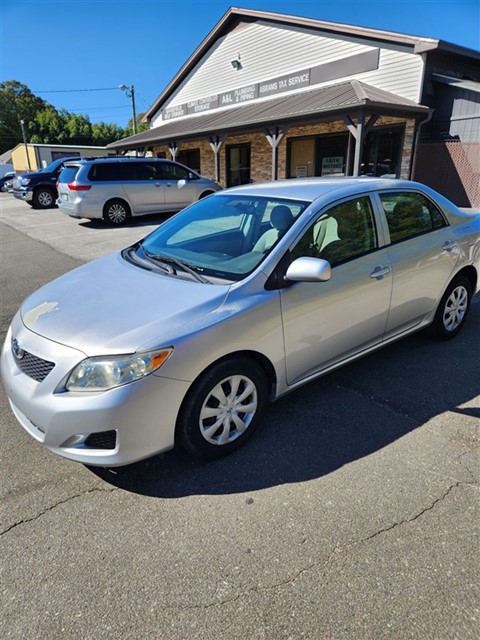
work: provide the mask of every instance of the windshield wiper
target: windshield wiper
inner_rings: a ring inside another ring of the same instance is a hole
[[[158,263],[162,266],[164,266],[169,273],[176,273],[169,264],[173,264],[182,270],[191,275],[199,282],[206,284],[211,284],[211,282],[195,270],[194,266],[172,257],[159,254],[151,254],[142,247],[145,254],[149,259]]]

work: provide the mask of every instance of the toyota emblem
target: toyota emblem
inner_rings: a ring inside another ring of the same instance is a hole
[[[12,351],[15,358],[15,359],[20,360],[24,357],[25,353],[23,349],[20,346],[17,340],[16,338],[12,339]]]

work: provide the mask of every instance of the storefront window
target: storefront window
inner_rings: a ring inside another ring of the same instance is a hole
[[[200,149],[189,149],[187,150],[180,150],[176,158],[178,162],[199,173],[201,173],[200,168]]]
[[[347,175],[347,156],[349,133],[326,135],[307,138],[297,138],[289,140],[289,153],[288,178],[295,178],[317,176],[335,176]],[[403,131],[402,127],[394,128],[380,128],[372,130],[366,137],[363,149],[360,171],[361,175],[398,177],[400,172]],[[355,142],[352,137],[350,168],[352,172],[353,155]]]
[[[346,175],[346,167],[348,140],[348,133],[338,135],[318,137],[317,142],[317,175],[322,176],[341,176]]]
[[[398,177],[400,165],[400,157],[402,141],[402,129],[398,128],[394,129],[382,129],[374,130],[367,135],[364,145],[360,175]]]

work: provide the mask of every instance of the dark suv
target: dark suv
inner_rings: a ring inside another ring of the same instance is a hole
[[[55,206],[58,195],[56,183],[65,163],[74,160],[79,160],[80,156],[59,158],[46,167],[38,171],[26,173],[19,176],[14,180],[13,187],[13,193],[14,197],[25,201],[30,205],[36,208],[43,209],[51,208]]]

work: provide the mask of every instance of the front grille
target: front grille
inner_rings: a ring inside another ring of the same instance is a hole
[[[117,435],[115,430],[111,430],[107,431],[95,433],[90,434],[86,439],[84,445],[89,448],[98,449],[115,449],[116,445],[116,435]]]
[[[22,357],[20,358],[14,353],[15,361],[20,370],[27,375],[38,382],[42,382],[55,366],[55,363],[45,360],[26,351],[22,351]]]

